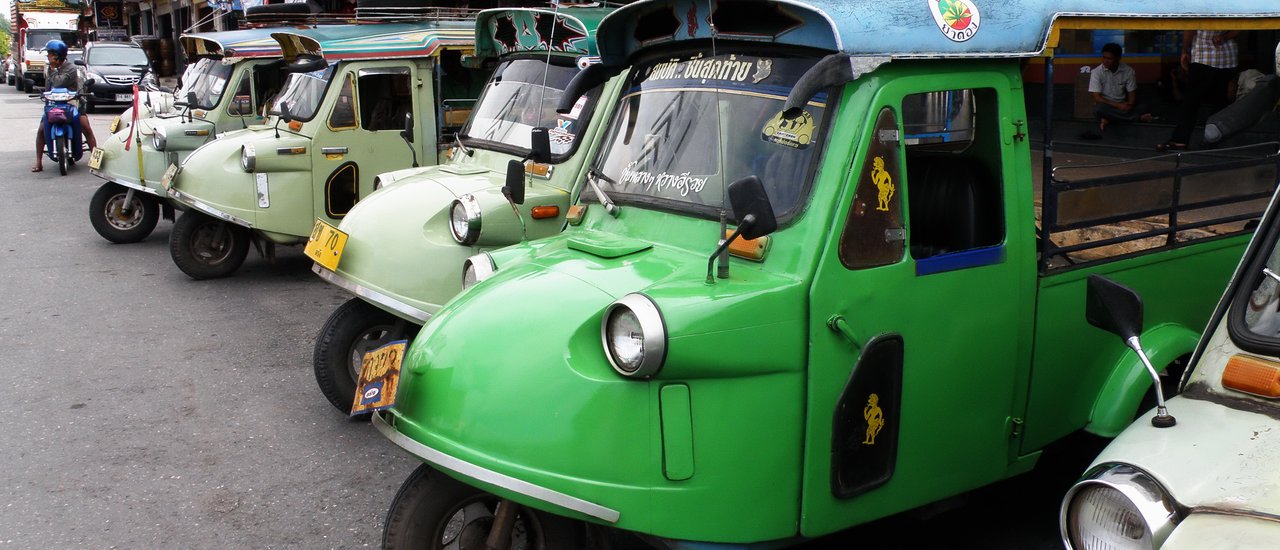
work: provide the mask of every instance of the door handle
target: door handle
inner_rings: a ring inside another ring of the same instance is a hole
[[[324,147],[321,149],[321,153],[326,155],[337,154],[344,154],[348,153],[348,148],[344,146],[340,147]]]
[[[828,318],[827,325],[830,329],[843,337],[857,350],[861,348],[858,340],[845,318],[842,315],[836,314]]]

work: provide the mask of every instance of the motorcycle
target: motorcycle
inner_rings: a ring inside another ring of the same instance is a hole
[[[63,88],[54,88],[39,94],[45,104],[45,155],[57,165],[61,175],[65,175],[71,164],[80,160],[83,154],[83,136],[79,120],[80,112],[75,102],[79,93]]]

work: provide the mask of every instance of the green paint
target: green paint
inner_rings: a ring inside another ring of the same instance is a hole
[[[687,385],[678,384],[662,387],[660,391],[660,409],[662,430],[664,461],[664,476],[671,481],[679,481],[688,479],[694,476],[693,433],[689,390]]]

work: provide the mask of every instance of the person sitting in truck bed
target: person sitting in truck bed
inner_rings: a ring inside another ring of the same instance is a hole
[[[1094,112],[1099,122],[1099,131],[1104,133],[1109,123],[1117,121],[1139,121],[1148,122],[1152,120],[1152,116],[1145,107],[1137,103],[1135,71],[1128,65],[1120,61],[1124,51],[1118,43],[1108,43],[1102,47],[1102,63],[1091,72],[1088,90],[1091,94],[1095,103]]]

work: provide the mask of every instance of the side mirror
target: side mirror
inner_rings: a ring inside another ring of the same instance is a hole
[[[1143,320],[1143,305],[1140,297],[1131,289],[1099,275],[1091,275],[1087,282],[1085,319],[1094,326],[1117,335],[1126,340],[1141,335]]]
[[[531,132],[531,142],[529,158],[537,163],[547,163],[551,161],[551,149],[548,129],[543,127],[534,127]]]
[[[561,96],[561,100],[556,109],[556,113],[567,114],[571,112],[578,99],[591,90],[597,87],[619,73],[624,67],[611,67],[598,64],[593,64],[582,70],[569,82]]]
[[[84,60],[82,59],[77,59],[73,61],[73,64],[80,66],[84,66],[86,65]]]
[[[414,143],[414,123],[411,113],[406,113],[404,130],[401,131],[400,136],[406,141],[410,143]]]
[[[96,79],[91,78],[87,78],[83,84],[87,87],[94,85],[96,83]]]
[[[292,122],[293,118],[288,103],[281,102],[279,106],[280,115],[279,116],[281,120],[287,123]]]
[[[729,199],[742,237],[746,239],[755,239],[769,234],[777,230],[777,222],[770,202],[766,192],[758,177],[753,175],[736,181],[730,184],[728,191]]]
[[[186,98],[187,104],[190,108],[195,108],[197,101],[197,95],[195,91],[189,91]]]
[[[525,196],[525,174],[524,163],[515,159],[508,161],[508,167],[505,184],[502,190],[503,195],[514,204],[523,204]]]

